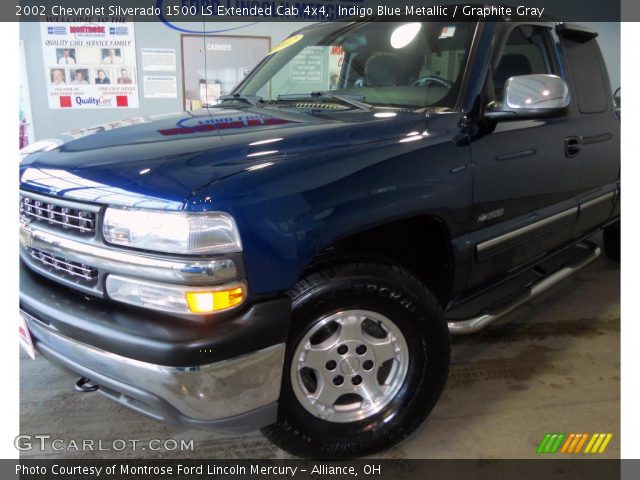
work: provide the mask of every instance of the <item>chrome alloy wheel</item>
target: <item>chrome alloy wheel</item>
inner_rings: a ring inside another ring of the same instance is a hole
[[[409,360],[408,346],[402,332],[389,318],[376,312],[364,310],[346,310],[328,316],[320,320],[306,333],[296,348],[291,364],[291,381],[296,398],[305,409],[316,417],[332,422],[341,423],[362,420],[379,412],[393,399],[400,389],[407,375]]]

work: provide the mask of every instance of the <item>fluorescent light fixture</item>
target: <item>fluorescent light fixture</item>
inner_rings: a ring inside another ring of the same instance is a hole
[[[269,138],[271,139],[267,139],[253,142],[248,145],[253,146],[268,144],[277,142],[283,140],[283,138]]]
[[[278,153],[278,150],[273,150],[269,151],[261,151],[253,153],[247,155],[248,158],[262,156]]]
[[[406,137],[399,140],[399,143],[403,143],[415,141],[420,139],[423,138],[420,134],[420,132],[414,131],[407,133]]]
[[[405,143],[419,140],[423,138],[422,136],[412,136],[410,137],[406,137],[400,140],[399,139],[399,143]]]
[[[249,167],[244,170],[248,171],[252,171],[261,169],[273,165],[273,162],[266,162],[261,164],[260,164]]]

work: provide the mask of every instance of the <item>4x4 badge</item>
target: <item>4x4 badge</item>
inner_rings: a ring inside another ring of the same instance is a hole
[[[483,213],[478,217],[477,221],[478,223],[482,223],[486,221],[495,219],[501,217],[504,213],[504,208],[499,208],[501,209],[497,209],[487,212]]]

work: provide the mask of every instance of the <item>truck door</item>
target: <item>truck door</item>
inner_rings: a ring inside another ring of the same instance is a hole
[[[576,194],[580,186],[580,159],[572,157],[568,149],[572,138],[579,136],[579,128],[574,113],[555,118],[534,120],[500,121],[483,126],[484,132],[472,138],[474,215],[474,231],[471,236],[475,247],[475,260],[470,272],[469,289],[504,275],[536,259],[570,239],[577,217]],[[483,104],[494,99],[500,100],[505,82],[510,77],[533,74],[550,74],[562,76],[552,25],[544,24],[534,25],[499,23],[490,71],[488,75]]]
[[[603,224],[611,217],[614,204],[618,197],[618,186],[620,167],[620,122],[616,115],[612,92],[604,61],[597,42],[597,33],[580,26],[568,24],[559,24],[557,30],[569,80],[572,85],[575,109],[579,126],[579,136],[576,140],[576,157],[581,165],[578,200],[579,206],[579,219],[576,228],[576,234],[585,233]]]

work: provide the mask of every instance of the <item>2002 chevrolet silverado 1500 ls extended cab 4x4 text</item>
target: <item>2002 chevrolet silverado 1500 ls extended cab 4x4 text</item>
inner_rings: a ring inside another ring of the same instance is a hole
[[[313,25],[298,32],[274,49],[230,95],[200,111],[149,118],[145,122],[30,147],[20,167],[21,313],[36,352],[80,375],[78,390],[99,392],[150,417],[187,426],[239,432],[259,428],[280,447],[301,456],[346,457],[377,452],[405,438],[429,415],[444,387],[449,367],[450,335],[477,331],[595,258],[601,249],[586,239],[604,228],[604,248],[611,257],[619,257],[619,123],[595,32],[574,24],[513,22],[423,23],[362,22]],[[534,273],[535,279],[497,299],[483,301],[512,281]],[[480,303],[476,312],[459,313],[472,302]]]

